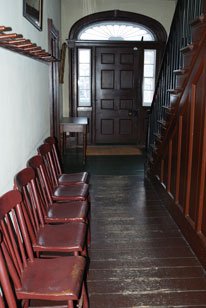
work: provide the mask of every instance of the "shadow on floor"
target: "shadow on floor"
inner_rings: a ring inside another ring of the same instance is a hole
[[[135,155],[127,156],[87,156],[87,160],[85,165],[83,165],[82,160],[82,152],[79,148],[66,151],[63,157],[64,169],[65,172],[73,172],[86,171],[93,175],[135,175],[140,173],[144,174],[144,168],[145,156],[141,155],[133,156]]]

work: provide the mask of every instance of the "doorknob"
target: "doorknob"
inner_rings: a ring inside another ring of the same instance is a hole
[[[128,116],[134,116],[132,117],[138,116],[138,110],[128,110]]]

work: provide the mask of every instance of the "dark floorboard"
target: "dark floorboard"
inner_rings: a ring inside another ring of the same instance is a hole
[[[138,307],[206,307],[206,278],[203,269],[179,230],[165,208],[158,193],[149,181],[144,178],[144,156],[127,156],[89,157],[84,167],[81,162],[81,153],[74,152],[64,156],[64,165],[67,172],[86,170],[91,173],[91,229],[92,237],[90,251],[90,268],[87,282],[91,308]]]

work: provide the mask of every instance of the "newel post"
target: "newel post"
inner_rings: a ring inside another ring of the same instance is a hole
[[[203,13],[206,14],[206,0],[203,0]]]

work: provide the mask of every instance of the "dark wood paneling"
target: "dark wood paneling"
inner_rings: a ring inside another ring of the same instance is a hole
[[[120,103],[119,108],[121,110],[132,110],[133,108],[133,100],[129,99],[131,100],[127,99],[120,99]]]
[[[112,99],[102,99],[101,102],[101,109],[105,109],[114,110],[114,100]]]
[[[174,134],[172,144],[172,149],[171,166],[171,176],[170,187],[170,191],[175,200],[176,200],[176,187],[177,175],[177,171],[178,153],[179,152],[178,145],[178,126]]]
[[[206,238],[206,206],[203,207],[202,216],[202,225],[201,229],[203,233],[203,234]],[[203,201],[204,206],[206,203],[206,185],[204,185]],[[204,182],[205,184],[206,178],[206,169],[205,167]]]
[[[182,144],[182,116],[179,117],[178,130],[178,136],[177,153],[177,168],[176,173],[175,190],[175,204],[179,204],[179,200],[180,186],[180,172],[181,162]]]
[[[131,71],[121,70],[120,73],[120,90],[123,89],[133,89],[134,85],[134,76],[133,71]]]
[[[193,141],[192,155],[191,178],[191,188],[190,193],[189,214],[190,217],[195,223],[197,218],[199,205],[200,180],[201,164],[202,159],[203,127],[205,114],[204,113],[204,101],[203,92],[205,79],[203,75],[202,66],[201,64],[201,69],[195,77],[195,85],[193,85],[193,89],[194,93],[192,97],[193,98],[191,103],[195,105],[194,108],[194,118]]]
[[[104,64],[114,64],[115,62],[115,55],[112,53],[103,53],[101,56],[101,63]]]
[[[125,53],[122,53],[120,56],[120,64],[134,64],[134,56],[128,53],[129,54]]]
[[[101,73],[101,89],[114,89],[114,71],[112,70],[102,70]]]
[[[188,108],[182,117],[182,127],[184,127],[182,134],[181,154],[180,163],[180,169],[179,188],[179,206],[183,209],[185,208],[186,196],[186,190],[187,184],[186,186],[187,180],[188,162],[188,158],[189,138],[189,133],[190,113],[190,108]]]
[[[176,105],[175,114],[171,117],[171,121],[167,123],[168,127],[165,133],[164,139],[161,144],[161,148],[157,150],[158,156],[158,167],[160,162],[164,161],[163,183],[168,193],[168,207],[176,221],[187,238],[188,241],[199,258],[206,267],[206,202],[205,194],[206,144],[206,60],[205,56],[206,50],[205,40],[206,34],[206,26],[205,31],[198,49],[193,50],[193,62],[188,64],[188,78],[185,82],[179,101]],[[172,152],[169,151],[172,143]],[[170,167],[170,158],[171,160],[171,170]],[[170,178],[170,171],[171,173],[171,181]]]
[[[132,133],[133,124],[131,120],[132,119],[120,119],[119,122],[119,134],[122,135],[131,135]]]
[[[168,172],[169,168],[168,170],[169,166],[169,144],[166,149],[165,147],[165,153],[163,161],[164,160],[163,180],[162,182],[166,188],[167,186],[168,188]]]
[[[114,133],[114,120],[112,119],[102,119],[101,122],[101,134],[104,135],[113,135]]]

